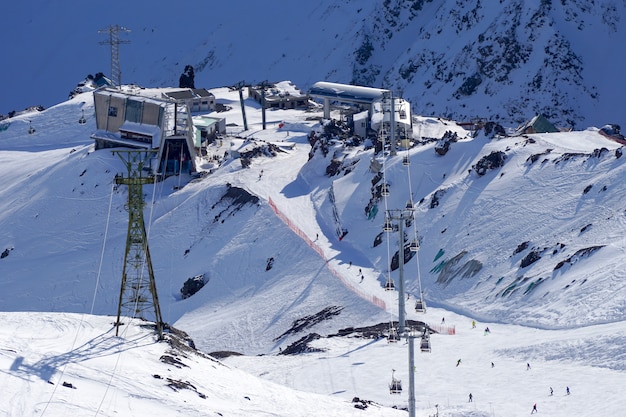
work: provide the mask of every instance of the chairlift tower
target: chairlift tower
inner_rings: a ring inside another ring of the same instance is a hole
[[[148,161],[155,151],[151,150],[117,150],[113,152],[121,158],[127,169],[127,177],[119,174],[115,177],[116,184],[127,185],[128,189],[128,199],[127,208],[129,215],[128,230],[116,325],[116,335],[118,335],[123,311],[128,316],[146,319],[145,313],[152,310],[154,320],[160,341],[163,337],[163,324],[149,249],[143,211],[145,205],[143,197],[143,185],[154,183],[154,176],[144,176],[144,167],[149,166]]]
[[[111,80],[115,86],[121,86],[121,75],[119,51],[119,44],[128,44],[131,42],[127,40],[121,40],[119,36],[120,32],[125,32],[129,34],[130,30],[118,25],[111,25],[106,29],[102,29],[97,32],[100,33],[104,33],[109,35],[109,39],[105,41],[100,41],[99,44],[104,45],[110,45],[111,51]]]
[[[266,89],[272,85],[266,80],[261,82],[258,86],[261,90],[261,96],[262,118],[262,129],[265,130],[266,128]]]
[[[244,131],[247,131],[248,129],[244,102],[242,90],[245,85],[245,81],[240,81],[233,86],[238,90],[241,108],[243,121],[244,129]],[[265,114],[264,111],[263,109],[263,114]]]
[[[392,90],[386,90],[383,95],[383,100],[389,100],[390,118],[389,117],[390,131],[389,141],[390,143],[390,155],[394,157],[397,153],[396,149],[395,118],[395,99]],[[383,115],[384,113],[385,107],[383,104]],[[383,116],[383,125],[385,122]]]
[[[384,231],[390,232],[394,230],[392,222],[396,222],[399,235],[398,268],[399,277],[398,280],[398,319],[399,335],[407,337],[408,347],[409,386],[408,410],[409,412],[409,417],[415,417],[415,399],[414,376],[414,342],[415,336],[412,330],[405,331],[405,302],[404,279],[404,227],[407,220],[413,220],[413,213],[412,206],[407,205],[407,208],[402,210],[392,209],[386,210]]]
[[[399,239],[398,264],[398,271],[399,275],[398,280],[398,290],[399,294],[398,299],[398,321],[399,333],[404,335],[405,329],[405,302],[404,279],[404,228],[406,220],[413,220],[413,216],[412,211],[408,209],[403,210],[391,209],[386,210],[385,224],[387,225],[385,230],[389,232],[393,230],[391,222],[395,221],[398,227]]]

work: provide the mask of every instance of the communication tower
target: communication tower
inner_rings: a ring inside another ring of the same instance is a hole
[[[110,45],[111,51],[111,80],[115,86],[121,86],[121,75],[119,51],[119,44],[127,44],[131,42],[127,40],[121,40],[119,36],[120,32],[125,32],[129,34],[130,30],[118,25],[111,25],[106,29],[102,29],[97,32],[100,33],[108,33],[110,39],[98,43],[102,45]]]

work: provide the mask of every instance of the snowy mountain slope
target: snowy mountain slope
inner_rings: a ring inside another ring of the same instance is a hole
[[[406,264],[408,316],[438,328],[442,315],[457,334],[433,336],[433,356],[426,375],[441,375],[441,382],[419,390],[443,390],[444,396],[431,392],[418,397],[422,415],[432,414],[435,402],[451,416],[492,415],[491,408],[514,415],[527,411],[553,384],[559,394],[553,403],[539,402],[542,409],[564,414],[606,391],[611,393],[602,407],[609,414],[621,405],[611,388],[623,386],[623,288],[619,287],[623,233],[620,146],[599,135],[596,130],[493,139],[481,135],[474,139],[452,121],[418,117],[416,131],[430,138],[442,137],[448,129],[460,136],[444,157],[435,153],[436,142],[426,142],[409,150],[410,167],[401,164],[406,151],[381,160],[392,193],[372,221],[364,211],[371,198],[374,173],[369,170],[374,149],[333,142],[326,157],[318,150],[309,158],[308,133],[322,128],[303,111],[268,111],[268,130],[261,130],[259,107],[250,101],[246,109],[251,129],[243,134],[253,143],[273,142],[285,150],[274,157],[254,157],[250,169],[242,169],[238,160],[227,159],[213,174],[197,179],[181,176],[145,188],[151,250],[164,319],[189,333],[203,352],[230,350],[252,355],[276,353],[309,333],[328,335],[341,329],[397,320],[397,293],[382,289],[397,236],[382,236],[382,244],[373,247],[381,228],[385,208],[404,208],[408,198],[414,200],[421,248],[417,255],[429,310],[424,316],[412,311],[412,300],[418,293],[416,261]],[[70,312],[112,315],[116,308],[126,232],[125,189],[113,187],[113,176],[123,168],[120,159],[106,150],[94,152],[89,134],[93,128],[91,95],[85,94],[40,113],[16,118],[0,135],[0,174],[10,186],[0,188],[1,249],[9,254],[0,260],[0,309],[7,311]],[[386,385],[392,368],[407,382],[404,345],[387,349],[384,341],[321,340],[331,348],[327,365],[320,356],[298,356],[279,373],[275,369],[262,376],[300,389],[340,397],[345,401],[357,396],[386,405],[406,405],[406,393],[390,399]],[[504,165],[479,177],[473,167],[494,150],[507,154]],[[209,284],[192,297],[182,301],[179,291],[187,277],[205,273]],[[274,360],[261,356],[232,363],[261,376]],[[507,381],[518,380],[527,360],[543,370],[538,377],[497,391]],[[488,347],[481,328],[469,330],[470,317],[480,319],[500,336]],[[496,385],[481,367],[493,360],[506,363]],[[592,394],[564,404],[561,393],[565,384]],[[235,106],[223,115],[238,126],[229,127],[234,134],[242,134],[240,109]],[[237,103],[237,93],[215,88],[220,103]],[[331,185],[339,223],[349,232],[339,241],[330,196]],[[332,158],[343,161],[339,175],[329,177],[324,173]],[[225,139],[221,146],[210,147],[209,153],[221,154],[241,139]],[[449,268],[430,273],[440,248]],[[453,365],[460,356],[471,367],[459,378]],[[246,197],[243,204],[226,197],[229,185]],[[533,251],[542,258],[522,269],[520,261]],[[457,268],[474,259],[482,268]],[[467,405],[467,391],[475,393],[477,404]],[[548,329],[567,327],[558,331],[514,326],[521,323]],[[82,109],[89,120],[85,126],[78,123]],[[311,325],[290,333],[299,321]],[[294,369],[314,369],[308,378]],[[128,392],[143,392],[144,388],[126,385]],[[37,132],[28,135],[28,119]],[[384,310],[371,303],[378,299]],[[508,398],[522,392],[514,402]],[[463,271],[478,271],[465,277]]]
[[[419,113],[439,115],[461,120],[477,116],[501,120],[506,124],[521,123],[535,114],[544,113],[561,125],[581,128],[590,124],[604,124],[604,120],[623,117],[609,108],[596,108],[599,103],[620,102],[619,94],[612,89],[621,83],[621,77],[614,70],[610,45],[622,36],[618,22],[622,20],[624,8],[620,2],[606,2],[596,5],[583,1],[553,2],[518,1],[508,2],[455,2],[407,1],[397,0],[383,3],[367,22],[361,36],[361,46],[354,72],[354,80],[358,83],[387,85],[402,92]],[[624,56],[615,56],[616,62],[624,63]]]
[[[559,331],[534,329],[517,326],[480,323],[473,329],[467,317],[445,312],[446,323],[455,324],[458,331],[454,336],[436,335],[432,336],[432,353],[423,353],[415,346],[415,393],[417,416],[434,415],[438,403],[440,416],[458,416],[527,415],[535,402],[540,413],[558,416],[620,413],[621,394],[619,386],[624,379],[623,364],[624,350],[621,346],[624,335],[623,324],[615,323]],[[402,406],[408,402],[407,342],[389,343],[384,339],[373,340],[352,335],[348,337],[334,337],[312,341],[309,345],[320,350],[298,355],[262,357],[232,356],[223,360],[226,364],[237,367],[265,379],[304,390],[344,398],[356,397],[371,399],[382,404]],[[390,395],[387,387],[393,369],[405,388],[400,395]],[[432,308],[425,314],[426,320],[440,318],[444,311]],[[483,330],[486,324],[492,332],[486,337]],[[587,395],[602,398],[594,404]],[[565,395],[568,385],[573,395]],[[319,374],[319,378],[310,378],[311,373]],[[467,402],[471,392],[474,401]],[[550,386],[555,392],[550,396]]]
[[[286,387],[256,378],[225,365],[187,346],[187,340],[176,334],[165,334],[169,342],[156,343],[153,328],[136,321],[129,321],[118,338],[111,324],[112,317],[54,313],[0,313],[4,324],[0,349],[0,385],[3,391],[3,399],[0,403],[0,414],[4,416],[65,416],[70,413],[137,416],[149,414],[154,416],[221,415],[242,416],[246,415],[305,416],[321,412],[325,415],[351,415],[356,410],[349,401],[295,391]],[[359,415],[391,416],[402,415],[400,411],[369,404]]]
[[[379,214],[369,221],[365,210],[371,199],[374,174],[369,169],[373,149],[334,147],[326,158],[317,152],[310,161],[306,131],[315,127],[298,111],[270,111],[270,130],[250,132],[255,140],[289,144],[276,158],[256,158],[251,169],[242,170],[237,160],[229,160],[213,174],[184,186],[188,179],[174,177],[146,189],[146,201],[154,201],[149,210],[151,247],[166,321],[175,322],[184,316],[188,330],[200,345],[213,346],[221,331],[236,331],[227,322],[206,323],[204,311],[240,309],[239,303],[246,303],[251,318],[259,308],[252,296],[261,294],[270,299],[277,288],[290,288],[292,307],[285,311],[272,303],[266,323],[244,318],[230,319],[256,322],[247,340],[232,336],[233,349],[271,350],[272,340],[289,328],[292,320],[347,301],[352,295],[383,300],[387,311],[396,307],[382,288],[387,276],[389,256],[397,251],[397,236],[386,237],[380,230],[385,208],[402,208],[410,198],[415,204],[421,249],[418,255],[423,290],[430,301],[489,319],[554,327],[623,320],[625,296],[619,286],[624,227],[621,176],[623,159],[615,157],[619,147],[593,130],[490,140],[482,136],[471,141],[459,126],[454,128],[461,137],[444,157],[434,153],[434,141],[410,149],[411,166],[401,164],[403,152],[384,161],[384,174],[393,194],[385,201],[378,201]],[[1,134],[3,147],[21,149],[28,142],[41,152],[4,151],[6,176],[12,185],[2,191],[4,236],[3,247],[11,250],[0,266],[9,273],[1,304],[5,310],[84,311],[105,314],[115,311],[121,266],[126,231],[125,190],[113,190],[113,176],[122,169],[119,159],[107,151],[92,152],[85,126],[72,121],[80,106],[89,110],[90,96],[86,94],[37,115],[32,124],[39,130],[33,135],[25,134],[26,124],[18,121]],[[201,299],[181,300],[179,290],[186,278],[204,273],[209,281]],[[480,176],[472,168],[481,157],[500,150],[507,155],[504,166]],[[454,123],[423,118],[421,131],[440,136]],[[406,266],[407,292],[418,295],[417,264],[411,260]],[[331,157],[340,158],[351,171],[333,178],[324,174]],[[225,198],[228,185],[250,192],[251,201],[240,205]],[[41,279],[45,296],[32,303],[32,278]],[[337,299],[323,300],[326,287],[338,285]],[[293,226],[290,230],[268,205],[270,200]],[[99,287],[93,307],[87,305],[95,281]],[[215,92],[225,100],[237,94],[224,89]],[[251,107],[247,111],[253,124],[260,112]],[[375,308],[361,312],[362,318],[375,316]],[[578,304],[585,315],[563,307]],[[337,228],[349,231],[344,239],[338,240]],[[225,117],[241,118],[235,107]],[[522,261],[527,257],[536,261],[522,268]],[[433,260],[441,249],[445,253],[435,264]],[[355,267],[363,268],[363,283]],[[378,235],[384,243],[373,247]],[[259,335],[276,325],[265,338]],[[60,140],[59,150],[49,150]],[[271,257],[274,267],[266,270]],[[278,121],[287,122],[281,131]]]
[[[298,6],[289,1],[253,2],[243,0],[210,4],[187,0],[170,9],[167,5],[152,7],[145,2],[115,3],[85,19],[83,5],[73,0],[53,5],[40,1],[28,3],[12,2],[5,7],[7,17],[0,31],[11,42],[3,47],[4,65],[0,66],[1,114],[39,104],[49,106],[62,100],[86,74],[110,73],[110,51],[107,34],[97,32],[115,23],[132,31],[121,35],[121,59],[122,82],[150,86],[175,86],[186,65],[194,65],[196,87],[230,86],[242,80],[252,83],[290,79],[305,90],[318,81],[343,82],[392,89],[412,102],[413,112],[462,120],[480,116],[514,126],[542,112],[561,127],[581,129],[612,123],[625,124],[620,109],[624,80],[620,73],[626,59],[619,51],[624,36],[624,1],[615,0],[593,2],[588,0],[487,2],[430,1],[418,0],[317,2]],[[190,12],[199,18],[190,25],[182,16]]]

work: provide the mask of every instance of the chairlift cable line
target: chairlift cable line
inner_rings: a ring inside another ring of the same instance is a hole
[[[382,173],[383,171],[383,182],[381,190],[381,194],[384,200],[385,212],[384,222],[390,221],[387,216],[388,210],[388,193],[384,193],[383,191],[388,189],[386,174],[386,166],[387,168],[385,153],[385,135],[384,126],[382,123],[380,136],[382,141],[382,148],[381,150],[383,162]],[[386,275],[384,287],[385,292],[387,292],[389,283],[392,282],[391,273],[390,234],[386,233],[387,260],[386,271]],[[393,312],[391,308],[388,309],[389,315],[389,336],[390,338],[393,328]],[[390,296],[391,301],[388,305],[393,306],[393,292]]]
[[[104,402],[116,373],[121,355],[121,353],[119,353],[116,358],[116,362],[108,382],[104,393],[96,411],[95,416],[98,415]],[[104,239],[105,243],[107,238],[111,211],[112,203],[113,196],[115,188],[115,184],[113,183],[107,218]],[[97,282],[99,282],[101,266],[102,266],[105,248],[103,244],[101,259],[101,264],[98,273],[98,277]],[[123,330],[123,334],[128,330],[128,326]],[[94,304],[95,302],[95,292],[94,294]],[[93,304],[92,306],[92,313],[93,311]]]
[[[109,204],[104,234],[102,247],[100,260],[97,273],[96,280],[96,285],[95,285],[90,314],[93,315],[97,293],[99,285],[104,257],[110,221],[112,202],[115,189],[115,184],[116,183],[112,182],[111,187],[110,199]]]
[[[108,382],[104,393],[95,415],[97,417],[99,412],[111,386],[116,374],[122,354],[121,351],[117,356],[115,365]],[[154,204],[157,185],[157,176],[154,176],[152,198],[149,218],[148,227],[146,234],[146,239],[149,240],[150,233],[154,209]],[[139,281],[139,288],[142,285],[144,276],[145,265],[147,261],[145,253],[142,262],[143,262]],[[135,297],[134,311],[137,311],[138,301],[139,297]],[[122,337],[124,337],[125,333],[129,330],[130,326],[126,326],[122,333]],[[130,324],[134,321],[136,317],[130,317]]]
[[[115,364],[112,371],[108,382],[107,382],[105,391],[102,396],[102,398],[94,415],[96,417],[97,417],[107,396],[113,381],[116,375],[120,360],[122,356],[123,352],[119,352],[116,358]],[[143,279],[144,268],[146,260],[145,255],[144,257],[141,272],[139,284],[141,286]],[[154,178],[153,189],[152,206],[154,205],[154,196],[156,188],[156,175]],[[131,326],[125,326],[120,337],[124,337],[129,330]],[[135,312],[137,309],[138,297],[136,297],[134,308]],[[149,225],[151,225],[152,208],[151,209],[150,220]],[[135,318],[134,316],[129,319],[131,323]],[[149,228],[147,233],[149,236]]]
[[[92,303],[89,315],[93,315],[93,312],[99,284],[105,249],[106,241],[108,233],[109,223],[115,184],[112,183],[107,217],[100,261],[96,278],[96,282],[92,299]],[[80,315],[80,321],[77,327],[71,347],[69,351],[73,351],[76,345],[79,334],[85,317],[85,313]],[[55,384],[52,392],[42,411],[41,416],[44,416],[55,394],[59,384]],[[62,380],[69,362],[67,362],[63,367],[58,381]]]
[[[96,417],[99,415],[100,411],[105,400],[112,385],[112,383],[116,375],[120,360],[124,351],[121,351],[117,354],[115,364],[112,371],[109,379],[106,385],[105,391],[102,396],[102,398],[94,415]],[[120,337],[125,337],[125,335],[129,330],[130,326],[126,326],[123,330]]]
[[[413,227],[412,227],[414,236],[413,237],[416,247],[415,255],[417,270],[418,298],[421,302],[421,304],[425,312],[425,304],[423,298],[423,293],[421,279],[419,257],[419,245],[417,225],[416,212],[415,210],[412,210],[412,217]],[[414,208],[414,204],[412,186],[411,179],[410,162],[407,166],[408,184],[410,201],[410,205]],[[418,135],[421,139],[421,123],[418,128]],[[407,158],[409,158],[409,149],[407,146]]]
[[[165,150],[165,156],[163,168],[163,176],[162,180],[157,182],[157,177],[155,174],[154,180],[152,201],[151,210],[154,206],[155,196],[158,194],[161,198],[163,195],[163,190],[165,186],[165,180],[167,168],[167,162],[169,157],[169,153],[170,147],[166,145]],[[170,272],[173,270],[171,254],[170,250]],[[172,274],[170,274],[170,278],[168,284],[168,289],[171,290],[171,278]],[[149,222],[150,227],[152,223],[152,210],[151,212]],[[168,317],[171,310],[171,303],[168,306]],[[158,170],[160,166],[160,161],[158,161],[156,165]],[[149,229],[147,232],[147,236],[149,236]],[[170,219],[172,219],[171,212],[170,214]]]

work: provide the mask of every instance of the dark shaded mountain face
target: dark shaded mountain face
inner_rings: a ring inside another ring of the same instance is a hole
[[[518,124],[535,114],[543,114],[561,126],[582,128],[590,123],[603,124],[610,118],[622,118],[610,109],[618,97],[610,90],[622,82],[612,66],[613,46],[621,30],[618,23],[623,20],[623,8],[616,2],[570,1],[487,1],[465,2],[459,1],[400,0],[385,1],[366,24],[360,39],[360,46],[355,50],[352,81],[357,84],[387,85],[401,92],[414,105],[416,113],[443,115],[460,120],[478,116],[501,121],[507,125]]]
[[[175,86],[188,65],[194,68],[196,88],[229,86],[243,80],[249,83],[290,79],[304,90],[319,80],[394,89],[412,103],[414,114],[448,117],[459,121],[480,117],[513,127],[541,113],[558,126],[579,129],[611,123],[624,124],[619,94],[626,86],[626,79],[620,75],[626,59],[619,51],[625,38],[623,0],[500,1],[364,0],[324,0],[305,5],[286,2],[257,2],[241,7],[240,1],[201,5],[183,1],[179,10],[193,9],[197,15],[210,14],[210,24],[190,24],[184,19],[164,19],[161,9],[152,10],[124,3],[122,15],[105,10],[85,20],[72,4],[30,6],[17,2],[6,6],[9,18],[3,29],[13,34],[11,48],[5,48],[0,75],[0,110],[2,114],[40,104],[47,107],[62,101],[87,73],[110,72],[110,47],[98,44],[108,40],[98,31],[116,22],[132,31],[121,36],[120,63],[123,83],[134,83],[147,87]],[[56,37],[47,35],[53,26]],[[113,4],[110,10],[121,10]]]

